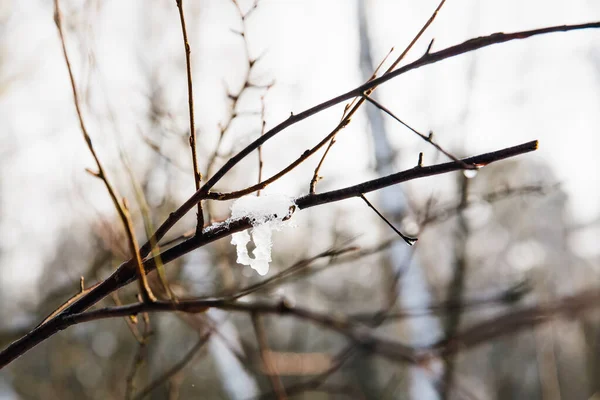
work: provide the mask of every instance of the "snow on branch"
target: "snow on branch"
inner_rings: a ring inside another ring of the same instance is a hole
[[[238,264],[248,265],[262,276],[267,275],[271,259],[272,239],[272,231],[278,231],[293,224],[289,219],[295,208],[294,200],[288,196],[271,194],[259,197],[255,196],[245,196],[236,200],[231,207],[232,214],[230,219],[249,218],[253,227],[249,234],[248,230],[233,233],[231,243],[236,246]],[[247,244],[252,241],[255,247],[252,253],[254,257],[249,256]]]

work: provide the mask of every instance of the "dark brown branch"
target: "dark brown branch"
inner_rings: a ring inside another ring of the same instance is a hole
[[[363,183],[354,186],[328,192],[300,197],[295,202],[296,206],[301,209],[338,201],[353,197],[358,197],[362,194],[381,189],[388,186],[423,177],[436,175],[464,169],[462,163],[472,164],[481,167],[496,161],[537,150],[538,145],[538,141],[532,141],[516,146],[464,159],[460,162],[451,162],[423,167],[417,167]]]

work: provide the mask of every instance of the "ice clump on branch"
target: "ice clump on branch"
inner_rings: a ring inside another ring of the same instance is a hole
[[[236,246],[238,264],[248,265],[262,275],[267,275],[271,258],[272,240],[272,230],[278,231],[285,227],[294,225],[287,219],[294,210],[295,205],[292,198],[282,195],[271,194],[258,197],[254,196],[245,196],[238,199],[231,206],[231,219],[237,219],[245,217],[250,219],[253,227],[250,231],[246,230],[233,234],[231,243]],[[247,245],[252,240],[256,248],[252,251],[253,257],[249,256]]]

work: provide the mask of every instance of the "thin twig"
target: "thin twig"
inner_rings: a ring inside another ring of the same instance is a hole
[[[62,15],[59,0],[54,0],[54,19],[59,35],[64,57],[68,72],[75,106],[82,134],[89,150],[95,160],[98,170],[94,175],[103,181],[122,222],[129,240],[129,245],[132,256],[136,263],[138,277],[140,281],[140,293],[144,296],[144,300],[153,301],[153,296],[147,284],[145,277],[145,273],[139,252],[137,250],[137,244],[133,229],[133,225],[125,204],[120,200],[116,190],[110,183],[100,160],[93,146],[92,141],[84,121],[77,89],[70,61],[66,47],[66,42],[63,30],[62,21]]]
[[[183,0],[176,0],[177,8],[178,8],[185,51],[188,97],[188,99],[190,134],[189,142],[191,150],[193,173],[196,191],[198,191],[202,180],[202,176],[199,170],[197,156],[196,133],[195,125],[194,108],[193,83],[192,78],[191,53],[191,48],[188,40],[187,29],[184,14]],[[204,226],[204,219],[201,200],[198,202],[197,221],[196,232],[201,234],[201,232]]]
[[[316,189],[317,182],[321,180],[320,171],[329,152],[333,146],[336,142],[336,134],[331,139],[321,158],[314,171],[309,187],[309,193],[314,193]],[[352,109],[351,113],[355,111],[354,106],[358,100],[359,102],[361,97],[356,97],[349,103],[345,106],[341,121],[343,121],[349,116],[348,112]],[[368,81],[375,79],[380,69],[387,60],[393,51],[393,47],[379,64],[373,73]]]
[[[244,80],[240,88],[235,93],[228,90],[227,97],[231,102],[230,111],[224,124],[219,124],[219,137],[214,151],[209,160],[207,167],[207,175],[210,176],[214,165],[218,156],[224,137],[229,130],[234,120],[242,114],[237,111],[237,106],[240,99],[247,89],[254,88],[263,88],[263,86],[252,83],[251,80],[252,71],[260,57],[254,59],[251,57],[247,35],[246,23],[248,16],[259,6],[256,0],[248,12],[244,13],[236,0],[232,0],[241,22],[241,31],[232,31],[241,38],[243,43],[245,56],[247,63],[246,71],[244,76]],[[266,88],[270,87],[267,84]]]
[[[396,116],[391,111],[368,95],[366,94],[362,97],[364,98],[378,108],[383,111],[390,116],[424,140],[429,143],[439,151],[445,155],[449,158],[454,161],[460,162],[460,160],[445,150],[439,145],[433,141],[432,135],[426,136],[416,130]],[[477,167],[468,164],[464,164],[462,168],[469,170],[477,169]],[[422,159],[420,156],[420,160],[419,164],[422,164]]]
[[[262,281],[239,290],[230,296],[226,296],[224,297],[230,300],[236,300],[258,291],[262,291],[271,287],[275,284],[279,284],[283,281],[291,277],[296,275],[310,266],[314,262],[323,258],[331,258],[356,251],[359,247],[353,246],[337,249],[328,250],[317,255],[294,263],[293,265]]]
[[[125,217],[127,225],[127,229],[126,230],[131,254],[135,261],[136,269],[138,276],[138,281],[140,293],[144,301],[156,301],[156,298],[153,294],[149,286],[146,274],[140,254],[138,250],[138,246],[137,242],[126,199],[123,199],[123,206],[125,213]],[[156,259],[160,260],[159,255]]]
[[[270,87],[269,87],[261,97],[261,129],[260,136],[264,136],[266,124],[265,113],[265,97]],[[258,150],[258,176],[257,180],[259,184],[262,180],[263,164],[263,159],[262,146],[259,146],[257,150]],[[260,196],[261,190],[257,191],[257,196]]]
[[[143,340],[143,336],[140,332],[136,324],[136,318],[131,318],[133,317],[129,316],[124,318],[125,322],[137,343],[141,343]],[[120,299],[118,292],[113,292],[111,296],[116,306],[122,306],[123,304]]]
[[[401,232],[387,219],[372,205],[365,196],[361,192],[360,196],[364,201],[382,220],[397,234],[409,245],[411,246],[415,244],[415,242],[419,239],[411,237],[405,235]]]
[[[239,89],[235,92],[230,91],[227,87],[227,97],[231,102],[228,114],[224,123],[219,123],[219,136],[214,150],[207,164],[207,176],[211,176],[213,168],[218,158],[221,157],[220,152],[223,141],[230,129],[234,120],[239,117],[248,114],[237,110],[240,99],[248,89],[266,89],[267,92],[273,84],[261,85],[251,82],[251,76],[257,63],[260,59],[262,54],[254,59],[250,53],[246,24],[249,17],[258,7],[258,0],[255,0],[249,10],[245,12],[242,9],[237,0],[231,0],[236,9],[239,18],[241,23],[241,31],[230,30],[242,39],[245,57],[247,64],[243,82]],[[213,217],[210,202],[207,208],[209,219]],[[257,150],[261,153],[261,147]],[[265,129],[263,124],[262,129]]]

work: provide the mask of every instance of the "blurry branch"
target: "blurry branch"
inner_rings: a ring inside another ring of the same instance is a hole
[[[136,277],[133,261],[129,260],[121,265],[112,275],[67,305],[63,306],[61,314],[30,332],[0,353],[0,368],[58,331],[60,325],[52,324],[59,317],[82,312],[109,294],[133,281]],[[426,167],[417,167],[401,172],[353,186],[328,192],[300,197],[295,202],[298,209],[304,209],[353,197],[358,197],[362,194],[414,179],[461,170],[463,166],[455,161]],[[191,251],[214,241],[251,227],[253,222],[247,218],[241,218],[224,223],[216,224],[204,230],[201,236],[197,235],[161,253],[160,258],[165,265]],[[493,162],[536,150],[538,141],[533,141],[521,145],[461,160],[476,165],[485,165]],[[153,271],[156,267],[155,258],[146,258],[143,264],[146,272]]]
[[[309,391],[316,390],[323,385],[325,380],[340,369],[352,356],[356,354],[357,350],[352,344],[348,345],[333,357],[332,365],[327,370],[316,376],[306,381],[289,386],[285,388],[286,392],[289,396],[292,396]],[[260,395],[255,399],[262,399],[264,400],[273,398],[274,393],[268,392]]]
[[[514,197],[529,195],[542,195],[547,194],[557,189],[560,185],[556,184],[551,186],[541,185],[528,185],[516,187],[508,187],[478,196],[469,196],[466,200],[466,208],[481,202],[493,203]],[[441,207],[434,209],[429,208],[426,212],[422,213],[422,217],[419,223],[421,226],[421,230],[427,225],[437,223],[441,223],[459,212],[461,208],[461,201],[457,204]]]
[[[333,258],[345,254],[354,252],[358,250],[358,248],[354,246],[343,248],[337,250],[335,249],[328,250],[310,258],[305,259],[298,262],[286,269],[277,273],[273,276],[253,285],[249,286],[238,291],[234,294],[230,296],[226,296],[227,299],[232,300],[239,299],[255,292],[264,290],[276,285],[280,285],[284,281],[299,274],[309,267],[313,263],[318,260],[324,258]]]
[[[180,163],[176,161],[162,150],[161,146],[152,139],[146,135],[138,129],[138,133],[143,142],[156,154],[167,163],[172,166],[177,170],[184,173],[188,171],[180,164]]]
[[[256,0],[245,14],[236,0],[232,0],[241,21],[241,31],[232,30],[233,33],[240,36],[243,42],[245,57],[247,61],[247,66],[242,85],[235,93],[227,89],[227,98],[231,100],[230,111],[224,124],[219,124],[219,136],[215,150],[209,160],[207,167],[207,175],[210,176],[219,153],[222,142],[232,123],[241,113],[237,111],[238,102],[244,93],[250,88],[269,89],[272,84],[264,86],[258,85],[251,82],[251,74],[256,64],[260,57],[252,58],[250,54],[246,26],[247,19],[258,6],[258,2]]]
[[[135,194],[136,199],[140,210],[147,238],[150,240],[154,231],[149,207],[142,188],[135,177],[129,161],[123,149],[121,152],[121,158],[125,167]],[[155,261],[160,281],[169,299],[174,299],[174,296],[169,286],[164,266],[160,258],[159,251],[155,243],[153,243],[151,253]]]
[[[138,281],[140,293],[144,301],[155,301],[156,299],[149,286],[145,270],[144,269],[142,259],[138,250],[138,243],[135,236],[135,233],[127,203],[124,198],[123,205],[125,213],[126,231],[131,254],[132,254],[136,262],[138,277]],[[162,267],[159,256],[155,257],[155,265]]]
[[[128,316],[130,317],[124,317],[124,320],[128,328],[136,341],[140,344],[144,341],[144,337],[140,332],[137,325],[137,317]],[[120,299],[119,295],[120,294],[116,291],[110,294],[116,306],[122,306],[123,304]]]
[[[527,307],[517,311],[509,312],[489,320],[474,324],[467,328],[450,340],[444,339],[431,348],[438,353],[442,356],[459,352],[464,349],[471,348],[491,340],[545,323],[559,316],[570,318],[575,318],[588,311],[600,306],[600,291],[596,289],[590,289],[574,295],[561,298],[536,305]]]
[[[201,335],[197,342],[185,355],[181,360],[154,380],[139,392],[134,398],[134,400],[140,400],[144,398],[161,385],[172,377],[177,374],[191,362],[196,355],[204,346],[208,341],[212,332],[208,331]]]
[[[135,390],[135,377],[138,371],[142,366],[147,356],[149,338],[153,334],[150,323],[150,319],[148,313],[143,313],[144,333],[141,340],[138,344],[138,348],[133,360],[130,371],[126,378],[126,385],[125,400],[131,400]]]
[[[195,185],[196,192],[199,190],[202,177],[198,166],[196,142],[196,135],[194,111],[193,83],[192,79],[191,50],[188,38],[183,5],[183,0],[176,0],[179,13],[180,20],[185,53],[187,82],[190,132],[189,144],[190,144]],[[202,206],[202,202],[198,201],[197,224],[196,231],[200,233],[204,226],[204,220]]]
[[[327,137],[330,142],[322,158],[316,168],[310,183],[309,193],[314,195],[316,188],[316,183],[320,180],[319,171],[330,149],[335,142],[335,138],[338,132],[350,123],[352,117],[364,103],[366,97],[376,89],[377,85],[371,87],[366,91],[360,94],[364,96],[362,97],[355,104],[349,112],[348,110],[350,105],[347,106],[344,111],[344,117],[338,126]],[[404,58],[423,34],[434,21],[438,13],[446,1],[442,0],[439,4],[426,23],[422,27],[409,44],[394,62],[386,71],[383,76],[385,76],[392,72],[396,67]],[[372,77],[367,83],[374,82],[379,66]]]
[[[500,306],[508,306],[513,305],[524,298],[529,293],[530,288],[527,282],[523,281],[518,283],[507,289],[500,292],[499,294],[475,297],[457,302],[453,300],[443,302],[423,308],[415,308],[409,309],[405,308],[396,312],[389,312],[387,309],[379,311],[354,314],[347,316],[351,319],[369,326],[374,326],[378,325],[377,321],[384,319],[386,324],[409,318],[415,318],[427,316],[434,314],[442,315],[458,310],[462,313],[476,311],[486,307]]]
[[[140,290],[145,300],[150,301],[154,300],[153,296],[149,290],[143,267],[135,239],[133,228],[133,224],[130,218],[125,202],[121,201],[116,191],[109,181],[101,162],[97,155],[83,118],[80,102],[72,69],[66,46],[62,23],[62,17],[60,7],[59,0],[54,0],[54,19],[59,35],[63,53],[69,76],[76,111],[80,126],[81,131],[88,148],[96,163],[98,170],[97,172],[87,171],[103,181],[123,224],[129,240],[131,255],[136,262],[138,278],[140,281]]]
[[[178,311],[188,313],[202,312],[209,308],[240,312],[289,316],[304,320],[339,333],[345,336],[357,346],[391,360],[407,362],[415,364],[425,363],[433,357],[444,357],[476,346],[490,340],[544,323],[559,316],[563,316],[573,318],[600,305],[600,290],[594,289],[574,295],[508,312],[500,316],[472,325],[451,339],[445,339],[431,346],[420,348],[413,348],[400,343],[379,337],[371,330],[344,317],[324,314],[297,306],[293,306],[284,301],[276,303],[268,302],[245,302],[217,300],[182,300],[178,303],[159,301],[151,303],[140,302],[120,307],[110,307],[69,315],[61,314],[43,327],[53,326],[61,330],[73,325],[94,320],[127,316],[147,312],[163,312]]]
[[[267,336],[261,316],[255,313],[251,313],[251,318],[256,337],[257,338],[258,348],[264,369],[270,381],[277,399],[282,400],[288,399],[287,398],[285,391],[272,359],[269,347],[268,348]]]
[[[467,243],[470,232],[469,227],[464,212],[468,205],[467,202],[469,187],[471,180],[464,175],[459,176],[460,203],[458,208],[457,229],[454,237],[455,247],[454,251],[453,274],[448,286],[447,295],[447,303],[451,305],[455,304],[459,307],[448,307],[445,328],[445,336],[446,340],[451,340],[455,337],[460,325],[462,314],[462,304],[467,276]],[[456,360],[455,354],[451,354],[444,357],[444,369],[440,385],[440,391],[443,399],[446,400],[450,398],[452,387],[454,380]]]

